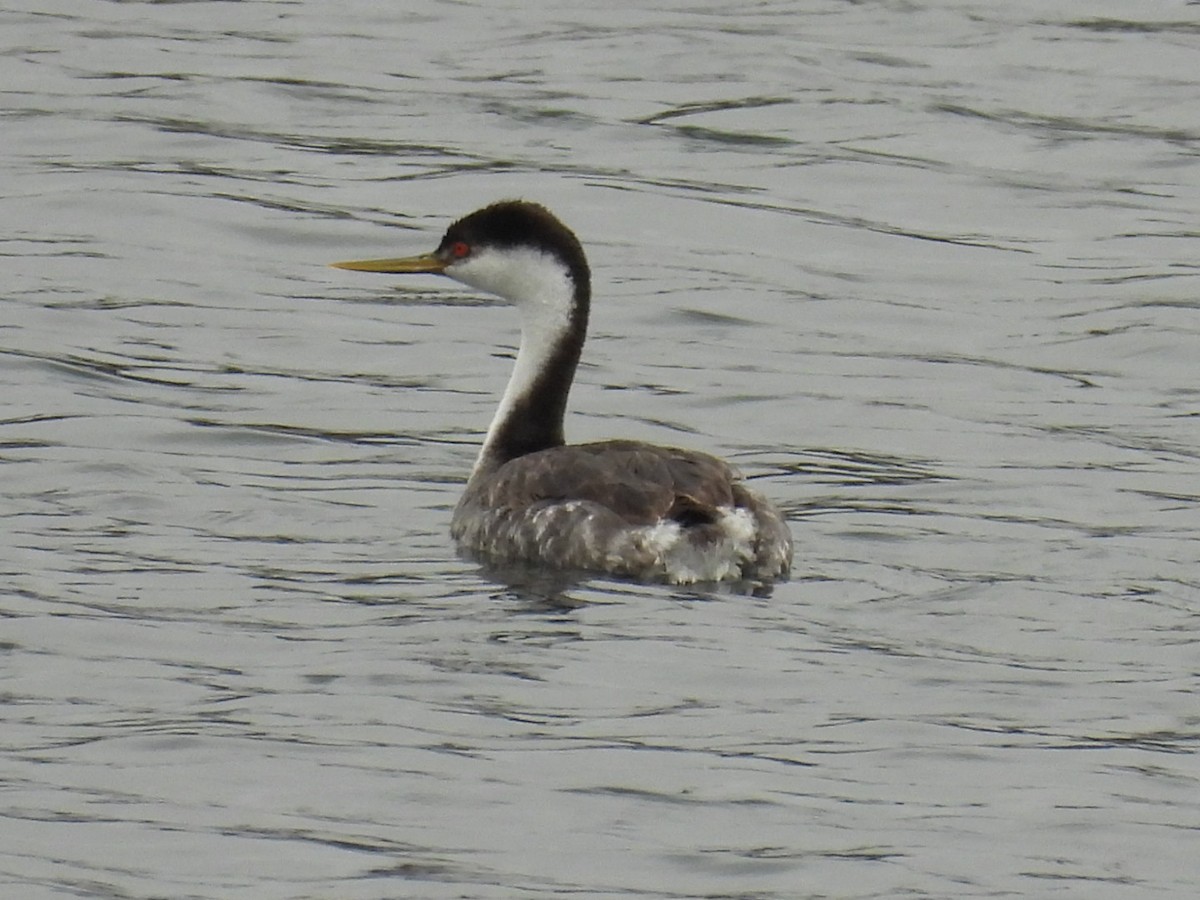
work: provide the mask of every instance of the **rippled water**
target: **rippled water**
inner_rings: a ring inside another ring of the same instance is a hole
[[[829,2],[614,9],[596,4],[370,3],[24,3],[4,9],[3,87],[0,504],[3,795],[0,799],[0,893],[11,896],[326,898],[620,896],[653,897],[1192,897],[1200,872],[1194,847],[1200,822],[1200,502],[1198,9],[1197,4]],[[449,219],[498,197],[545,201],[581,233],[597,275],[593,335],[573,398],[572,438],[625,436],[710,449],[731,457],[788,511],[799,551],[793,579],[766,598],[613,583],[515,582],[456,557],[447,535],[449,515],[504,380],[516,337],[512,315],[445,281],[374,278],[326,269],[329,260],[431,249]]]

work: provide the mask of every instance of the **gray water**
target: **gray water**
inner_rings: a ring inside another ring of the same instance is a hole
[[[778,2],[708,5],[314,2],[29,2],[0,11],[2,317],[0,321],[0,709],[0,895],[17,898],[1192,897],[1200,874],[1200,478],[1200,264],[1200,5],[1183,2]],[[495,574],[455,555],[448,519],[506,376],[517,337],[512,314],[445,280],[358,275],[325,267],[332,260],[430,250],[451,218],[512,195],[543,201],[580,233],[597,281],[593,333],[572,399],[571,439],[625,436],[726,454],[787,511],[798,549],[793,579],[768,596]]]

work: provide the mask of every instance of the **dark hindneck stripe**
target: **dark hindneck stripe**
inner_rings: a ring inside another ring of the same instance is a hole
[[[567,329],[553,348],[541,370],[527,392],[516,398],[488,448],[492,462],[497,465],[527,454],[565,444],[563,424],[568,399],[586,335],[589,301],[587,281],[577,286]]]

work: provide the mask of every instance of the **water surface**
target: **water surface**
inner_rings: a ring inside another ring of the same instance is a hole
[[[4,785],[0,808],[0,885],[15,896],[324,898],[443,897],[1191,897],[1197,880],[1200,462],[1196,382],[1200,112],[1195,3],[777,3],[612,10],[586,5],[321,3],[63,3],[7,9],[0,203],[6,272],[0,328],[0,539]],[[444,280],[375,278],[326,268],[329,260],[430,250],[452,217],[509,195],[544,201],[577,230],[592,257],[597,299],[568,429],[575,441],[623,435],[728,455],[787,511],[798,546],[794,578],[765,596],[592,581],[512,580],[456,556],[447,522],[516,349],[512,314]]]

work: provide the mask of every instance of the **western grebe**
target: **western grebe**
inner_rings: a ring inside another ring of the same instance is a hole
[[[495,562],[528,562],[673,583],[731,580],[764,581],[787,577],[793,549],[788,526],[771,502],[750,488],[726,462],[708,454],[626,440],[570,445],[564,442],[563,421],[568,396],[585,339],[591,294],[589,266],[578,238],[543,206],[523,201],[501,201],[467,215],[451,225],[434,252],[409,258],[337,262],[337,268],[384,273],[438,273],[502,298],[517,307],[521,321],[521,339],[514,368],[453,518],[450,531],[462,548]]]

